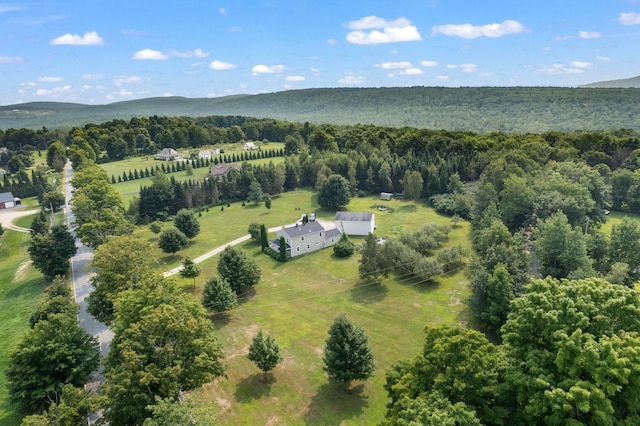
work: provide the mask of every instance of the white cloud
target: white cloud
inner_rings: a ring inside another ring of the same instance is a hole
[[[584,72],[585,67],[586,69],[585,63],[575,61],[570,64],[572,66],[566,66],[563,64],[553,64],[552,66],[543,68],[538,71],[544,74],[551,75],[574,74],[578,74]]]
[[[611,60],[610,58],[601,56],[597,56],[596,59],[601,61],[604,62],[610,62]]]
[[[640,25],[640,13],[632,12],[621,12],[618,21],[620,24],[628,26],[633,25]]]
[[[301,76],[286,76],[285,79],[286,81],[295,82],[305,81],[305,77]]]
[[[557,41],[562,41],[571,39],[574,37],[571,35],[565,35],[563,36],[558,36],[554,37],[554,40]]]
[[[143,81],[141,77],[137,76],[117,76],[115,77],[114,78],[114,83],[116,86],[120,86],[123,84],[137,84],[142,82]]]
[[[425,67],[433,67],[438,66],[438,62],[434,61],[421,61],[420,64]]]
[[[319,69],[312,67],[308,69],[310,70],[310,71],[315,73],[319,72]]]
[[[39,89],[36,91],[36,95],[40,96],[44,96],[49,95],[53,93],[51,90],[43,89]]]
[[[574,61],[569,64],[572,66],[578,68],[588,68],[592,66],[593,66],[593,64],[589,62],[586,62]]]
[[[219,8],[218,11],[221,15],[227,15],[227,10],[224,8]]]
[[[0,56],[0,64],[13,63],[23,62],[23,57],[14,57]]]
[[[403,42],[416,41],[423,40],[416,26],[411,25],[411,22],[405,18],[400,18],[394,21],[390,21],[374,16],[369,16],[355,21],[350,21],[346,26],[353,31],[349,32],[346,37],[347,41],[354,44],[360,44],[364,45]]]
[[[69,45],[82,46],[95,45],[100,46],[104,44],[103,40],[96,31],[92,31],[86,33],[82,36],[75,34],[68,33],[54,39],[50,41],[50,45]]]
[[[601,37],[601,33],[597,32],[581,31],[579,33],[579,37],[582,39],[596,39]]]
[[[165,97],[170,97],[174,96],[173,94],[169,92],[166,92],[162,95]]]
[[[132,58],[134,60],[166,60],[170,58],[161,52],[156,50],[148,49],[144,49],[135,53]]]
[[[470,63],[466,64],[461,64],[460,67],[462,70],[462,72],[469,73],[475,72],[477,68],[477,65],[475,64]]]
[[[363,76],[359,76],[348,75],[338,80],[339,85],[340,84],[359,85],[364,83],[366,80]]]
[[[403,62],[385,62],[378,64],[374,65],[377,67],[384,69],[406,69],[411,68],[414,66],[410,63],[412,62],[405,61]]]
[[[63,78],[61,77],[51,77],[43,76],[45,77],[40,77],[39,76],[38,81],[45,83],[58,82],[63,81]]]
[[[61,93],[70,91],[72,88],[72,86],[70,85],[66,85],[64,86],[56,87],[52,90],[56,93]]]
[[[222,70],[231,70],[237,68],[237,65],[231,63],[215,60],[209,64],[209,68],[213,70],[219,71]]]
[[[209,52],[206,52],[199,48],[189,51],[183,52],[172,50],[168,51],[171,56],[182,58],[190,58],[194,57],[199,58],[205,58],[209,56]]]
[[[432,35],[440,34],[468,39],[474,39],[480,37],[487,37],[494,38],[506,35],[516,34],[524,32],[527,29],[520,23],[513,20],[506,20],[501,23],[494,23],[481,26],[469,24],[470,23],[458,25],[452,24],[434,26],[432,29]]]
[[[336,40],[332,39],[328,39],[327,42],[327,44],[331,45],[335,45],[336,44]]]
[[[261,64],[257,65],[255,65],[252,69],[252,74],[255,76],[262,74],[268,74],[279,73],[283,71],[285,67],[282,65],[277,65],[269,66]]]
[[[22,87],[26,87],[31,88],[37,86],[37,83],[33,82],[28,82],[26,83],[20,83],[19,86]]]
[[[104,78],[104,74],[83,74],[82,77],[85,80],[99,80]]]
[[[0,4],[0,13],[9,12],[11,11],[24,10],[24,8],[19,6],[4,4]]]
[[[448,64],[447,63],[446,68],[450,69],[454,69],[457,68],[457,65],[452,64]]]
[[[440,75],[436,77],[438,78],[436,79],[443,80],[447,80],[450,78],[447,76]]]
[[[423,72],[421,69],[417,68],[411,68],[401,71],[401,74],[408,75],[419,75],[423,73]]]
[[[122,89],[116,93],[118,96],[125,97],[129,97],[133,96],[134,93],[132,91],[124,90],[126,89]]]

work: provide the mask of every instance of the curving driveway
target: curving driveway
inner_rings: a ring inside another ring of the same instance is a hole
[[[31,210],[24,210],[24,207],[15,207],[13,208],[0,210],[0,224],[2,224],[3,228],[8,229],[19,232],[30,233],[31,229],[20,227],[13,224],[14,221],[18,218],[35,214],[39,212],[39,209]]]

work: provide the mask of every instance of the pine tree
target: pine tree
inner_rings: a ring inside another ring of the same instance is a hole
[[[205,285],[203,295],[203,305],[209,310],[216,313],[221,313],[232,309],[237,306],[238,301],[237,296],[229,284],[227,280],[219,276],[215,276],[206,282]]]
[[[346,391],[353,380],[365,380],[371,376],[375,368],[372,354],[368,344],[368,340],[363,329],[354,325],[343,313],[336,318],[329,331],[329,337],[326,342],[323,359],[325,364],[324,369],[328,374],[331,379],[341,382]]]
[[[260,228],[260,235],[261,245],[262,249],[268,247],[268,232],[266,227],[263,223]]]
[[[264,336],[262,330],[259,330],[252,342],[249,348],[248,359],[254,362],[259,369],[263,372],[263,380],[266,381],[267,377],[267,373],[274,369],[282,360],[279,346],[272,336]]]
[[[284,236],[280,236],[279,247],[279,260],[284,263],[287,259],[287,255],[286,242]]]

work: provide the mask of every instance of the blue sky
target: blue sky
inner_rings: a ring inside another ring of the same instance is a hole
[[[59,101],[98,104],[156,96],[214,97],[235,94],[250,94],[317,87],[462,86],[571,86],[603,80],[640,76],[640,0],[398,0],[340,1],[248,0],[204,1],[76,0],[53,2],[0,2],[0,105],[34,101]]]

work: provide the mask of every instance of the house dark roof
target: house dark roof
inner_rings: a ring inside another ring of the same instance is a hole
[[[373,213],[369,212],[337,212],[335,218],[336,221],[363,221],[370,222],[373,217]]]
[[[209,174],[214,177],[219,177],[224,176],[232,169],[237,171],[241,171],[241,167],[236,164],[218,163],[211,167],[210,166]]]
[[[324,231],[324,227],[320,223],[316,221],[311,221],[306,224],[301,224],[292,226],[288,228],[284,228],[285,233],[291,238],[294,238],[305,235],[309,233],[318,232]]]
[[[5,193],[0,193],[0,202],[14,201],[14,197],[12,193],[10,192],[3,192]]]
[[[326,231],[325,236],[326,238],[339,237],[341,236],[341,232],[339,229],[335,228],[334,228]]]

